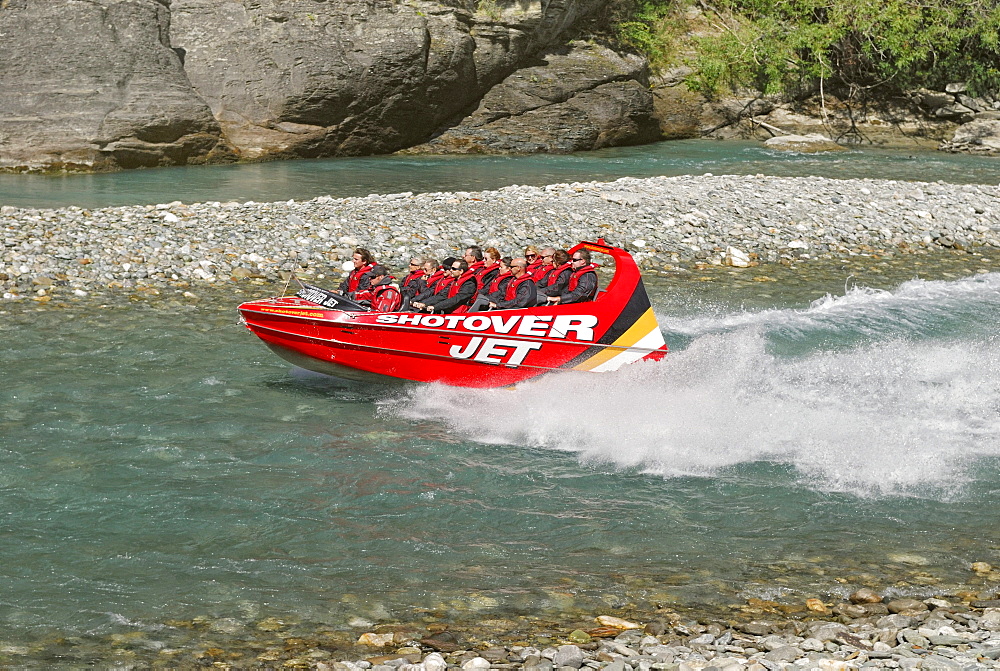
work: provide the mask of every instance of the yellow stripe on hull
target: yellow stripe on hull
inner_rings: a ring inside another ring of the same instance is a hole
[[[655,350],[662,346],[664,342],[653,309],[649,308],[635,323],[612,344],[605,347],[602,351],[574,367],[575,370],[602,372],[614,370],[624,364],[640,359],[648,354],[648,350]],[[634,347],[642,347],[642,351],[637,352],[627,349]]]

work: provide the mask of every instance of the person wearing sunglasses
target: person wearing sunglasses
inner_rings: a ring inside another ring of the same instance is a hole
[[[532,277],[539,286],[546,281],[548,276],[555,268],[553,261],[555,253],[555,248],[545,248],[539,251],[533,270],[530,261],[528,269]]]
[[[527,270],[527,262],[525,258],[516,258],[511,261],[511,268],[512,278],[506,286],[503,296],[490,302],[491,309],[515,309],[535,306],[537,299],[537,294],[535,284]]]
[[[568,276],[568,280],[565,289],[562,293],[548,297],[547,301],[549,305],[585,302],[593,300],[597,293],[598,287],[597,266],[591,262],[591,255],[588,249],[580,249],[573,253],[570,262],[572,270]]]
[[[527,245],[524,250],[524,257],[527,263],[527,272],[533,276],[535,272],[542,262],[538,249],[533,245]]]
[[[424,265],[425,275],[423,279],[423,287],[412,299],[409,307],[411,311],[423,309],[417,304],[423,304],[435,294],[446,290],[451,281],[451,273],[448,269],[456,259],[448,256],[439,267],[434,259],[427,259]],[[428,267],[429,263],[434,265]]]
[[[470,270],[469,265],[465,260],[455,260],[449,268],[449,274],[453,279],[449,284],[447,290],[438,292],[420,304],[413,303],[414,308],[431,313],[451,313],[462,307],[467,307],[477,294],[478,284],[474,272]]]
[[[544,304],[549,297],[560,295],[566,288],[572,269],[568,253],[564,250],[556,250],[550,255],[551,267],[540,277],[536,277],[535,281],[538,289],[538,296],[539,304]]]
[[[402,299],[402,307],[405,309],[418,293],[420,293],[426,286],[424,279],[426,275],[422,260],[417,258],[411,258],[409,264],[409,272],[404,278],[400,288]]]

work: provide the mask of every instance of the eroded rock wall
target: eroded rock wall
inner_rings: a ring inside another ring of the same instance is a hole
[[[578,41],[542,54],[537,62],[517,70],[486,94],[475,111],[425,144],[415,147],[410,151],[422,153],[523,153],[544,152],[561,153],[651,142],[660,139],[660,132],[653,114],[653,98],[649,88],[647,62],[640,57],[620,55],[601,45]]]
[[[110,169],[223,160],[232,155],[208,107],[191,88],[178,56],[169,45],[170,12],[166,0],[4,0],[0,5],[0,169]]]
[[[426,140],[440,125],[474,107],[486,92],[578,20],[598,7],[602,0],[558,0],[492,5],[491,14],[430,2],[339,2],[308,0],[173,0],[172,44],[185,51],[185,68],[198,93],[208,102],[228,137],[244,157],[353,155],[391,152]]]
[[[68,169],[97,170],[198,162],[386,153],[424,142],[442,127],[473,111],[487,92],[539,52],[563,41],[572,26],[598,9],[608,0],[449,0],[445,3],[409,0],[0,0],[0,170]]]

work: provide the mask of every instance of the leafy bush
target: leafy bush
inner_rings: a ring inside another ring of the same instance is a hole
[[[973,94],[1000,91],[1000,4],[993,0],[882,0],[874,7],[869,0],[720,0],[714,5],[698,0],[699,11],[692,11],[694,0],[633,0],[632,11],[619,22],[619,38],[648,56],[654,68],[678,64],[677,55],[693,69],[688,85],[711,96],[725,89],[753,88],[768,93],[805,94],[822,89],[845,98],[871,97],[923,87],[940,89],[948,82],[965,81]]]

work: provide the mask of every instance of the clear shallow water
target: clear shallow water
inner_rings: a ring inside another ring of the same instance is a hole
[[[494,189],[513,184],[533,185],[662,175],[713,174],[763,174],[777,176],[815,175],[833,178],[868,178],[989,184],[1000,183],[1000,162],[994,158],[921,150],[891,150],[870,148],[824,154],[799,154],[769,150],[758,142],[726,142],[707,140],[687,140],[564,155],[503,156],[399,156],[291,161],[223,166],[199,166],[132,171],[110,174],[50,176],[0,174],[0,204],[27,207],[91,207],[172,202],[305,200],[324,195],[343,197],[381,193],[476,190]]]
[[[169,641],[181,634],[164,622],[199,617],[227,621],[235,637],[268,615],[347,629],[355,616],[377,621],[414,618],[421,608],[454,618],[529,613],[558,617],[613,608],[725,604],[756,596],[796,600],[865,583],[899,594],[944,589],[970,581],[970,561],[1000,562],[994,535],[1000,516],[995,500],[1000,480],[1000,272],[946,279],[914,280],[827,294],[833,276],[784,293],[780,282],[761,290],[649,283],[672,354],[662,364],[635,365],[615,374],[554,376],[512,391],[363,387],[289,369],[238,325],[232,304],[77,307],[39,311],[23,305],[1,305],[0,386],[0,531],[2,538],[0,625],[7,642],[33,641],[56,632],[97,638],[127,631]]]

